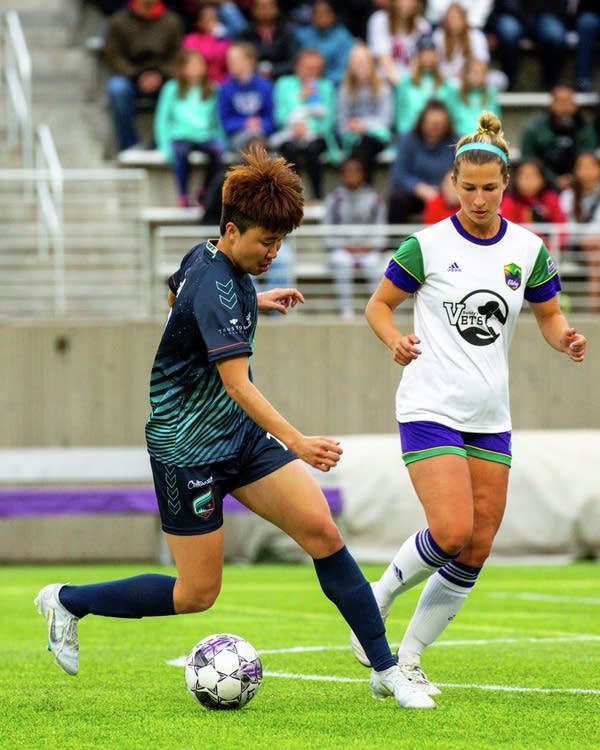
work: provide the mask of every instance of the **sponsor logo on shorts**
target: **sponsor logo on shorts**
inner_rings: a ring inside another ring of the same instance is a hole
[[[188,481],[187,486],[188,489],[196,489],[213,483],[213,479],[212,474],[208,479],[204,480],[198,480],[192,479]]]
[[[215,509],[215,502],[212,496],[212,491],[209,491],[193,500],[192,506],[194,514],[204,520],[208,519],[213,513]]]

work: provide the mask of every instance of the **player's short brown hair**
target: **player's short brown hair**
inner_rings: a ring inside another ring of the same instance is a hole
[[[303,218],[304,202],[302,181],[289,162],[280,156],[270,156],[262,146],[254,145],[242,153],[243,163],[230,168],[226,176],[222,192],[223,206],[220,225],[221,234],[225,234],[225,227],[228,222],[234,223],[242,233],[253,227],[260,227],[278,234],[287,234],[299,226]]]

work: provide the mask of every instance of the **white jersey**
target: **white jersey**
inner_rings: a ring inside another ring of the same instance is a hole
[[[556,268],[542,240],[532,232],[502,218],[499,233],[491,239],[481,239],[468,234],[454,215],[416,233],[402,243],[390,262],[385,275],[399,288],[415,293],[414,330],[420,341],[421,355],[405,368],[396,396],[396,415],[399,422],[431,420],[465,432],[498,432],[511,430],[508,379],[508,353],[516,322],[524,300],[542,302],[554,296],[560,289]]]

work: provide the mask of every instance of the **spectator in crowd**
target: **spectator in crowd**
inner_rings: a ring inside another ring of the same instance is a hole
[[[237,0],[233,1],[227,0],[217,0],[219,3],[219,19],[226,29],[229,37],[235,38],[246,28],[250,14],[250,0]]]
[[[247,25],[247,12],[246,1],[243,2],[230,0],[209,0],[217,6],[219,22],[221,23],[225,31],[225,36],[232,38],[241,32]],[[183,21],[186,32],[192,32],[195,28],[199,10],[206,0],[167,0],[167,5],[179,14]]]
[[[582,152],[577,156],[574,167],[572,186],[561,193],[560,198],[563,211],[568,222],[587,225],[586,230],[574,236],[571,241],[575,251],[582,259],[587,268],[587,310],[591,313],[600,313],[600,162],[595,152]]]
[[[486,110],[500,117],[501,113],[497,89],[488,80],[488,66],[486,62],[472,58],[466,61],[460,86],[452,97],[447,102],[455,132],[460,137],[473,131],[476,126],[482,111]]]
[[[259,74],[272,79],[276,79],[282,75],[292,74],[298,45],[293,29],[281,15],[277,0],[253,0],[251,21],[245,30],[238,35],[237,40],[253,43],[257,52]]]
[[[366,32],[368,21],[373,12],[383,6],[388,4],[388,0],[337,0],[335,6],[340,19],[343,24],[350,32],[355,39],[366,40]]]
[[[452,2],[448,6],[443,16],[441,25],[436,28],[432,36],[438,52],[438,58],[440,70],[443,76],[457,86],[460,86],[466,62],[472,58],[489,64],[490,58],[489,46],[485,35],[481,29],[469,27],[465,8],[458,2]]]
[[[439,194],[441,182],[447,171],[452,167],[454,156],[452,145],[457,141],[446,105],[441,100],[433,99],[428,102],[420,114],[413,129],[399,137],[396,156],[390,171],[390,192],[388,210],[389,223],[406,223],[411,215],[422,212],[426,202]]]
[[[574,22],[574,27],[578,37],[578,42],[575,48],[575,71],[576,89],[581,92],[590,92],[593,88],[594,69],[597,59],[597,46],[600,36],[600,11],[597,0],[578,0]]]
[[[194,50],[203,56],[206,61],[210,80],[216,84],[222,83],[227,75],[227,68],[226,57],[231,41],[226,35],[226,30],[218,18],[218,4],[214,2],[207,2],[202,4],[198,10],[195,30],[185,35],[182,48]]]
[[[199,53],[193,50],[181,50],[175,62],[173,78],[165,83],[159,96],[155,119],[155,137],[157,145],[172,165],[176,184],[178,205],[183,207],[192,205],[194,201],[188,195],[189,169],[188,156],[193,151],[202,152],[209,158],[204,171],[204,182],[196,197],[200,204],[211,188],[213,181],[219,177],[223,170],[222,157],[224,145],[217,109],[217,103],[214,87],[208,76],[207,63]]]
[[[283,15],[294,28],[296,28],[300,25],[305,25],[310,23],[311,9],[308,0],[279,0],[279,6]]]
[[[390,143],[393,118],[393,91],[388,82],[379,75],[373,58],[366,44],[360,42],[355,45],[350,53],[345,74],[337,94],[337,130],[344,154],[363,163],[367,182],[371,182],[377,155]]]
[[[353,276],[356,269],[360,269],[364,272],[370,293],[377,287],[382,269],[382,260],[381,251],[385,244],[385,236],[368,229],[362,236],[354,232],[350,235],[326,236],[326,245],[329,252],[329,264],[334,274],[334,286],[339,312],[343,318],[350,318],[354,315],[353,292]],[[340,166],[340,183],[325,199],[325,211],[322,223],[326,225],[354,225],[358,226],[377,225],[385,226],[385,203],[372,186],[367,183],[364,168],[361,162],[355,159],[348,159]]]
[[[431,25],[420,13],[418,0],[389,0],[387,9],[383,8],[375,11],[369,19],[367,26],[367,43],[377,63],[379,69],[391,85],[395,86],[403,76],[410,71],[410,65],[417,52],[417,43],[419,38],[431,32]]]
[[[596,144],[596,136],[593,126],[587,122],[576,103],[573,88],[567,85],[558,85],[551,90],[551,100],[547,110],[529,123],[523,134],[521,148],[522,158],[537,158],[544,166],[548,177],[559,191],[569,188],[572,177],[572,172],[576,156],[583,151],[595,150]]]
[[[433,197],[425,201],[423,212],[423,223],[427,225],[435,223],[455,214],[460,209],[460,203],[456,191],[452,177],[454,171],[450,170],[444,176],[440,184],[440,192]]]
[[[508,88],[514,87],[520,70],[521,54],[520,43],[523,38],[530,38],[537,46],[539,52],[541,76],[540,85],[545,91],[556,85],[562,73],[565,59],[568,17],[567,10],[568,0],[496,0],[489,28],[496,38],[496,50],[502,70],[508,78]]]
[[[565,224],[565,216],[561,206],[558,191],[553,188],[545,176],[543,165],[537,159],[524,159],[513,169],[513,178],[501,201],[500,211],[504,218],[519,224],[549,223],[556,224]],[[559,252],[566,238],[563,232],[556,243],[553,236],[541,236],[550,251]]]
[[[270,146],[279,151],[289,162],[306,171],[314,200],[321,200],[323,167],[320,156],[326,151],[335,162],[339,161],[338,149],[335,139],[335,89],[332,82],[322,77],[324,62],[322,55],[316,50],[306,49],[298,53],[294,74],[280,77],[274,84],[274,112],[276,125],[279,130],[270,138]]]
[[[460,5],[467,11],[468,17],[468,23],[471,28],[484,29],[491,14],[494,2],[494,0],[460,0]],[[436,27],[442,24],[443,18],[452,0],[426,0],[425,7],[425,15],[427,19],[432,25]]]
[[[180,21],[176,14],[166,9],[160,0],[131,0],[127,7],[113,14],[109,19],[104,55],[104,59],[109,71],[107,90],[118,146],[120,151],[136,146],[140,141],[136,123],[136,102],[143,97],[155,103],[164,82],[171,76],[173,63],[180,48],[182,35]]]
[[[431,36],[424,36],[417,43],[417,52],[412,73],[406,75],[401,78],[396,88],[395,115],[395,126],[397,133],[402,134],[411,130],[427,102],[433,98],[446,102],[452,99],[455,95],[455,90],[451,83],[443,77],[439,67],[438,54],[435,44]]]
[[[249,146],[252,141],[265,145],[268,137],[274,132],[273,99],[273,83],[256,73],[257,59],[255,47],[247,42],[234,42],[230,47],[227,54],[227,61],[229,76],[219,89],[218,94],[219,116],[224,130],[229,139],[232,148],[238,152]]]
[[[318,49],[324,57],[325,63],[324,76],[330,80],[336,87],[340,84],[345,71],[350,50],[354,46],[355,40],[346,27],[340,23],[332,3],[327,0],[314,0],[312,7],[310,24],[299,26],[296,30],[296,36],[301,49],[310,48]]]
[[[93,0],[93,5],[99,10],[101,14],[107,17],[120,10],[127,4],[127,0]]]

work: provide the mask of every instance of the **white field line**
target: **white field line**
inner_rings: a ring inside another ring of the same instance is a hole
[[[449,640],[441,640],[431,644],[431,647],[480,646],[503,644],[514,644],[525,643],[529,644],[552,643],[581,642],[600,642],[600,635],[579,635],[577,636],[565,636],[518,638],[479,639]],[[300,653],[309,653],[331,651],[344,651],[349,650],[349,645],[313,645],[311,646],[299,646],[274,649],[260,649],[260,655]],[[184,666],[186,657],[181,656],[167,661],[166,663],[173,666]],[[390,644],[392,650],[400,644]]]
[[[549,595],[525,592],[518,593],[512,592],[490,592],[486,595],[493,598],[506,599],[514,599],[526,601],[535,601],[553,603],[579,604],[600,606],[600,598],[590,597],[584,597],[561,595]]]
[[[450,683],[435,682],[438,687],[522,693],[559,694],[579,694],[600,695],[600,689],[570,688],[543,688],[500,685]],[[580,636],[532,638],[513,638],[443,641],[437,642],[431,645],[440,647],[449,646],[528,643],[600,642],[600,636],[590,635]],[[340,676],[305,674],[270,671],[264,671],[265,676],[288,679],[345,683],[365,683],[367,679]],[[299,646],[277,649],[260,649],[260,655],[333,651],[348,650],[348,645]],[[186,656],[182,656],[165,662],[170,666],[185,667]]]
[[[569,688],[545,688],[479,684],[445,683],[436,681],[436,686],[440,687],[466,689],[473,689],[495,691],[528,693],[569,694],[581,694],[600,695],[600,690],[591,689]],[[289,673],[264,671],[265,676],[299,680],[318,681],[353,683],[361,683],[368,681],[363,678],[357,678]]]

